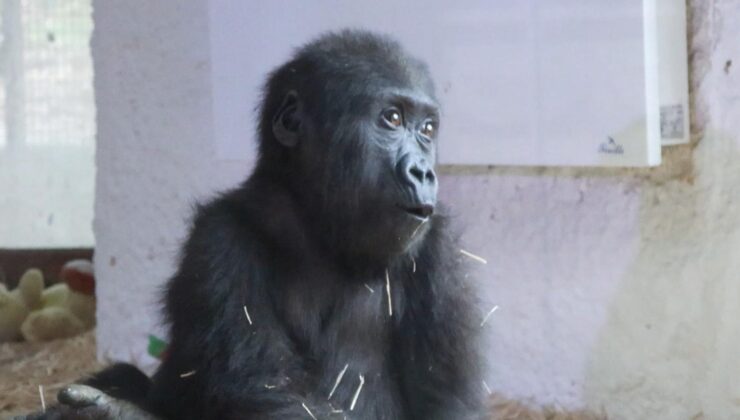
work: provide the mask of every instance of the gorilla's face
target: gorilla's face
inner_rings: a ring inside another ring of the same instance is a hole
[[[374,63],[375,72],[365,73],[353,58],[353,68],[324,69],[320,74],[332,76],[327,80],[307,79],[300,88],[287,94],[273,120],[273,132],[278,140],[292,148],[301,181],[294,184],[305,205],[313,211],[317,220],[325,220],[321,235],[333,249],[338,249],[353,261],[383,262],[410,250],[425,234],[437,204],[437,177],[435,172],[437,132],[439,127],[439,110],[433,91],[433,85],[423,65],[405,57],[380,67]]]
[[[324,172],[325,199],[324,210],[336,223],[334,237],[349,242],[348,247],[359,254],[387,257],[405,252],[426,233],[426,225],[436,209],[438,184],[435,172],[437,131],[439,126],[439,110],[433,98],[419,89],[379,88],[373,96],[360,99],[358,106],[352,107],[338,124],[339,129],[325,135],[333,140],[329,143],[332,150],[326,150]]]

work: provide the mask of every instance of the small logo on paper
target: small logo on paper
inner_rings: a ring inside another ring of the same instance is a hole
[[[608,141],[600,144],[598,151],[604,154],[620,154],[618,155],[624,154],[624,150],[622,146],[616,142],[613,138],[609,136]]]

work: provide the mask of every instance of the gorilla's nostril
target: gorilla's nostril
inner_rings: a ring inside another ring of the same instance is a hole
[[[424,182],[424,173],[421,169],[416,166],[412,166],[409,170],[410,175],[416,180],[420,182]]]

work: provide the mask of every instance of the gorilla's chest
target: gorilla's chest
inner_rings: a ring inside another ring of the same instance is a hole
[[[288,290],[284,297],[284,315],[293,337],[298,344],[318,360],[333,356],[340,351],[364,356],[369,359],[385,356],[390,349],[390,337],[394,324],[394,316],[389,309],[389,300],[385,282],[380,279],[370,279],[361,282],[343,283],[338,279],[330,278],[310,281],[303,287],[295,287]]]
[[[317,282],[310,293],[288,293],[287,298],[286,313],[292,334],[306,352],[307,362],[315,367],[318,379],[317,392],[325,397],[336,409],[349,410],[354,405],[354,412],[363,414],[361,418],[376,419],[389,418],[402,419],[397,369],[394,362],[393,331],[398,313],[391,314],[388,308],[388,290],[384,279],[369,279],[358,283]],[[392,296],[397,294],[391,289]]]

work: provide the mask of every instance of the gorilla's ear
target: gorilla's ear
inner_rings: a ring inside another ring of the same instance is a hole
[[[274,135],[278,142],[288,147],[293,147],[298,143],[299,131],[301,124],[301,105],[296,91],[291,90],[286,95],[282,103],[273,116],[272,129]]]

